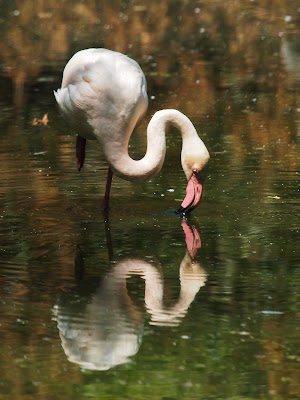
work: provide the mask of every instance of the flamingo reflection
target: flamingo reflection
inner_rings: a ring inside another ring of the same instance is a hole
[[[179,268],[180,294],[174,305],[166,307],[163,300],[164,290],[163,276],[160,267],[151,262],[133,258],[129,258],[116,263],[92,296],[84,299],[77,293],[62,296],[55,310],[56,318],[63,348],[68,359],[84,368],[94,370],[107,370],[115,366],[129,362],[131,357],[137,353],[142,341],[144,322],[144,314],[143,309],[135,304],[130,297],[126,283],[129,277],[138,276],[145,281],[144,299],[146,308],[150,316],[150,324],[162,326],[176,326],[180,324],[200,288],[205,285],[206,274],[200,263],[195,260],[196,254],[201,245],[200,236],[195,227],[190,228],[184,219],[182,225],[186,237],[187,249]]]

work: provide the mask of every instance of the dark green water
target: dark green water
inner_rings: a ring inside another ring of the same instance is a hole
[[[46,5],[39,1],[33,9],[31,2],[8,4],[2,2],[0,60],[0,304],[0,399],[161,399],[165,400],[200,399],[300,399],[299,262],[299,138],[300,111],[299,88],[299,10],[293,2],[283,1],[281,8],[250,2],[248,6],[229,2],[227,9],[222,2],[203,3],[162,1],[159,5],[131,2],[105,2],[100,6],[92,1],[57,4],[51,1]],[[101,149],[93,143],[87,146],[86,167],[78,174],[75,163],[75,137],[57,111],[52,91],[59,87],[63,66],[75,50],[91,46],[103,46],[122,51],[133,57],[142,65],[148,81],[149,112],[131,140],[131,154],[138,158],[144,154],[146,125],[152,114],[160,108],[177,108],[190,117],[212,156],[201,205],[184,221],[173,214],[184,196],[186,180],[180,165],[181,137],[174,129],[168,133],[166,161],[159,176],[141,184],[113,178],[109,219],[104,221],[100,208],[105,185],[107,167]],[[46,112],[49,119],[47,126],[32,126],[33,118],[41,118]]]

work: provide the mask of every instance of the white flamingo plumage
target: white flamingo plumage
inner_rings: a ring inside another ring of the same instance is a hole
[[[189,212],[199,204],[202,195],[203,173],[209,159],[209,154],[207,148],[199,137],[191,121],[182,113],[173,109],[164,109],[155,113],[149,123],[147,130],[147,150],[145,156],[140,160],[133,160],[128,153],[128,144],[132,132],[147,110],[148,101],[145,76],[137,62],[120,53],[105,49],[86,49],[75,54],[67,64],[64,70],[61,88],[54,92],[56,99],[63,114],[71,125],[78,132],[76,148],[78,170],[83,166],[85,151],[85,139],[96,139],[100,143],[109,166],[106,191],[102,205],[102,209],[108,209],[110,186],[113,173],[127,180],[148,179],[159,173],[164,161],[166,149],[165,133],[167,125],[172,124],[181,132],[182,140],[181,163],[188,181],[185,198],[182,203],[178,213],[183,214]]]

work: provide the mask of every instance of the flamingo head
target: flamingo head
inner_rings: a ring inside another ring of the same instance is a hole
[[[205,145],[198,135],[197,132],[192,130],[192,134],[183,137],[183,143],[181,155],[181,159],[182,167],[185,173],[188,183],[186,189],[186,195],[179,209],[176,213],[180,215],[184,215],[190,212],[197,207],[201,200],[202,196],[203,185],[207,172],[207,167],[210,157],[209,153]]]

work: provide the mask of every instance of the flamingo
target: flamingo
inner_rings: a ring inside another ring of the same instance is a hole
[[[200,203],[206,167],[210,156],[207,149],[189,118],[179,111],[174,109],[164,109],[156,112],[151,119],[147,128],[147,148],[145,156],[139,160],[133,160],[128,153],[128,145],[131,134],[146,112],[148,104],[146,79],[138,63],[124,54],[106,49],[89,48],[78,52],[69,60],[64,69],[61,88],[54,92],[56,100],[63,115],[69,123],[77,132],[76,152],[78,171],[82,168],[84,163],[86,139],[95,139],[100,143],[109,166],[108,170],[105,194],[102,204],[102,210],[108,210],[110,189],[113,174],[130,181],[148,179],[158,174],[162,167],[166,151],[165,133],[168,125],[174,125],[180,132],[182,136],[181,164],[188,181],[185,198],[176,214],[184,215],[193,210]]]

